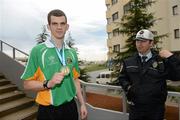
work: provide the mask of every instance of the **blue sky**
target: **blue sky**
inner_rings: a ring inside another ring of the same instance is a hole
[[[42,30],[42,26],[47,24],[46,16],[49,11],[53,9],[60,9],[64,11],[68,17],[68,21],[70,25],[70,29],[69,30],[73,39],[75,39],[75,43],[77,48],[78,48],[79,58],[85,60],[106,60],[107,47],[106,42],[107,37],[106,30],[106,17],[105,13],[106,11],[105,0],[0,0],[0,39],[14,46],[27,53],[29,53],[31,49],[36,43],[35,39]]]

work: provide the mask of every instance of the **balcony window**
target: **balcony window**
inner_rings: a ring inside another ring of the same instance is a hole
[[[106,4],[107,9],[111,8],[110,7],[110,4]]]
[[[108,32],[108,39],[111,39],[112,37],[112,33],[110,32]]]
[[[124,4],[123,10],[124,8],[124,14],[127,14],[131,7],[130,1],[129,4],[128,2],[125,6]]]
[[[173,16],[174,15],[178,15],[178,6],[176,5],[172,7]]]
[[[180,38],[180,33],[179,29],[175,29],[174,32],[174,38],[176,39]]]
[[[117,0],[111,0],[112,4],[113,5],[117,3],[119,1]]]
[[[114,21],[118,19],[118,12],[114,13],[112,16],[112,20]]]
[[[107,24],[110,24],[111,22],[111,18],[107,18]]]
[[[114,45],[113,48],[113,52],[120,52],[120,44],[116,44],[118,45]]]
[[[117,28],[113,30],[113,36],[118,36],[119,34],[119,29]]]

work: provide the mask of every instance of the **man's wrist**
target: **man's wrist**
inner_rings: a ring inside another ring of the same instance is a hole
[[[43,82],[43,87],[46,89],[51,89],[51,87],[48,87],[48,82],[50,81],[46,80]]]

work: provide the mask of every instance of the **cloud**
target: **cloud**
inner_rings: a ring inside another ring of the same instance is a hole
[[[35,39],[42,30],[42,26],[47,24],[47,14],[50,10],[55,9],[62,9],[66,14],[68,18],[68,21],[70,25],[70,31],[73,38],[79,50],[79,56],[81,59],[92,60],[99,60],[106,59],[106,51],[107,53],[106,46],[106,18],[105,13],[106,9],[104,0],[46,0],[0,0],[0,39],[16,47],[25,52],[29,53],[30,49],[37,43]],[[95,53],[92,52],[95,50]]]
[[[93,44],[91,45],[85,45],[87,46],[83,45],[79,45],[75,46],[78,48],[78,55],[81,60],[96,61],[106,60],[107,58],[106,53],[108,52],[106,51],[105,51],[103,47],[98,45]]]

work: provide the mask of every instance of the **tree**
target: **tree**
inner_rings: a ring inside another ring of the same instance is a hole
[[[46,41],[48,36],[50,35],[47,33],[46,25],[43,25],[42,29],[42,33],[38,34],[36,39],[37,43],[38,44]]]
[[[72,38],[71,33],[72,32],[68,32],[68,35],[66,41],[65,41],[67,45],[71,48],[73,48],[77,51],[78,50],[75,46],[74,48],[75,42],[76,41]],[[86,69],[84,69],[80,68],[80,73],[81,73],[79,78],[84,81],[87,82],[89,81],[89,77],[91,77],[87,75],[87,73]],[[79,63],[82,61],[78,61]]]
[[[75,42],[74,44],[75,40],[72,38],[71,33],[72,32],[68,32],[68,37],[67,35],[66,43],[70,48],[74,48]]]
[[[86,74],[88,73],[87,72],[86,68],[80,68],[80,74],[81,72],[79,79],[83,80],[85,82],[89,82],[90,80],[89,81],[90,76]]]
[[[124,6],[128,8],[129,8],[123,16],[120,23],[119,33],[123,35],[127,36],[127,38],[125,41],[125,46],[121,49],[123,49],[123,51],[118,53],[114,61],[114,67],[115,71],[119,72],[120,66],[120,65],[119,61],[132,55],[136,52],[135,40],[134,40],[136,35],[139,30],[144,29],[149,29],[153,27],[156,21],[161,20],[161,18],[155,18],[153,13],[148,12],[148,7],[149,7],[156,2],[155,1],[149,0],[131,0]],[[157,35],[155,31],[151,31],[155,34],[154,43],[155,44],[154,49],[159,50],[160,48],[157,44],[161,42],[159,40],[165,37],[167,37],[167,34],[159,35]]]

